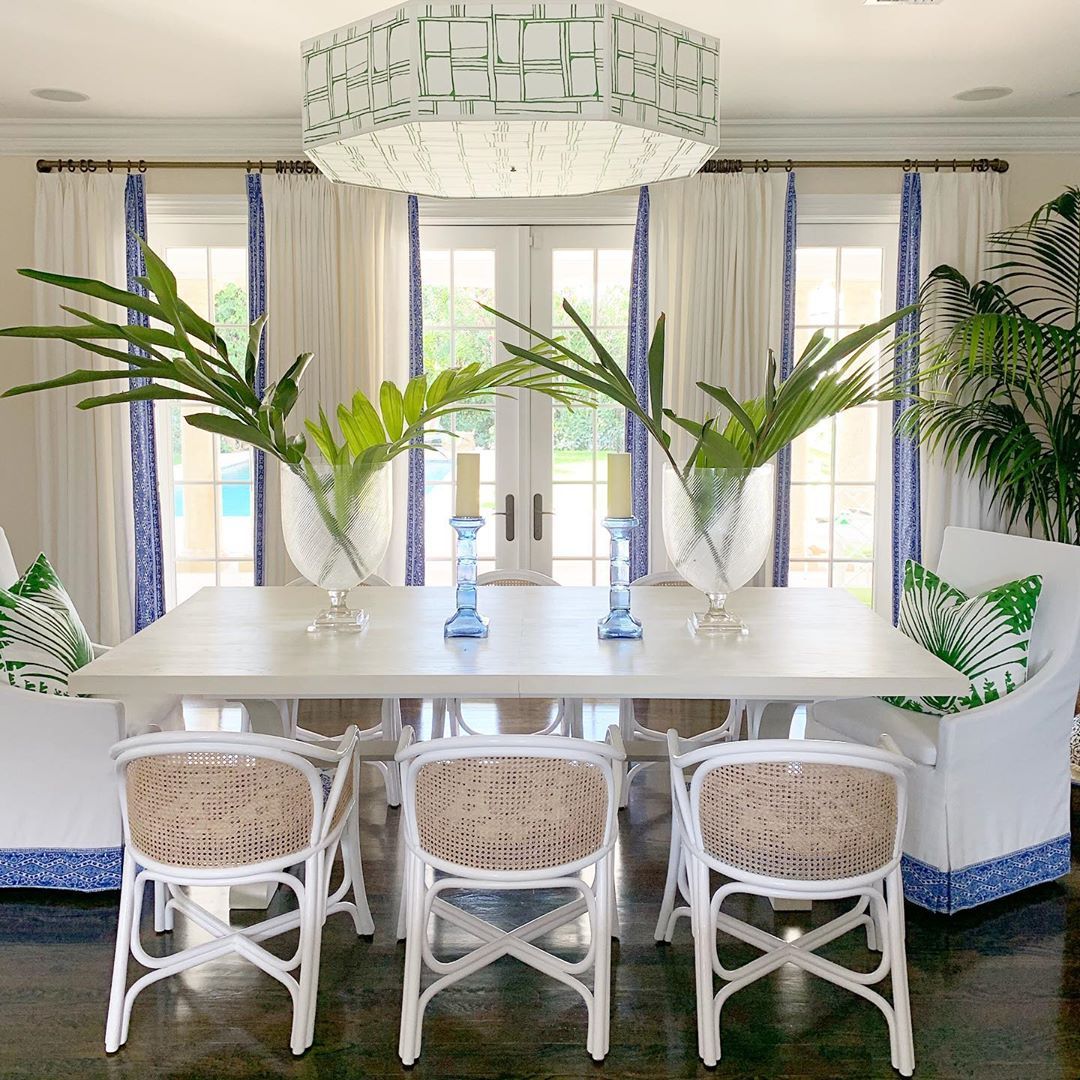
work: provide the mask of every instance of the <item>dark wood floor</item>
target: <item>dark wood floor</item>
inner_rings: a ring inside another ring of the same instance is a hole
[[[396,1057],[403,948],[394,941],[399,855],[396,811],[386,812],[379,781],[365,772],[364,861],[376,929],[374,940],[356,939],[347,916],[334,917],[325,929],[315,1044],[302,1059],[293,1059],[288,1049],[288,994],[279,984],[238,959],[219,961],[145,990],[135,1005],[129,1043],[110,1059],[103,1052],[103,1031],[117,896],[0,891],[0,1077],[90,1078],[389,1077],[555,1077],[616,1078],[709,1076],[697,1060],[689,931],[681,927],[672,946],[656,946],[652,933],[666,865],[669,819],[664,777],[656,768],[636,788],[622,823],[618,893],[623,935],[615,954],[611,1052],[603,1066],[594,1066],[585,1053],[585,1011],[576,994],[507,958],[437,997],[428,1011],[421,1060],[407,1073]],[[967,1077],[1036,1080],[1080,1077],[1080,846],[1075,845],[1071,877],[949,919],[909,907],[908,948],[918,1077]],[[725,1010],[720,1077],[891,1077],[885,1023],[874,1006],[789,966],[736,995]],[[812,914],[776,914],[756,900],[742,909],[769,929],[800,931],[831,916],[833,905],[817,905]],[[698,728],[709,718],[665,706],[652,725]],[[834,944],[826,955],[870,965],[870,955],[855,941]],[[314,723],[329,730],[340,724],[344,711],[323,708]],[[572,927],[555,944],[560,951],[579,944]],[[471,901],[490,915],[498,903],[479,895]],[[603,708],[590,718],[597,728],[611,719]],[[1073,822],[1080,825],[1080,799],[1074,789]],[[177,927],[177,946],[195,937]],[[460,944],[448,935],[441,944],[451,952]]]

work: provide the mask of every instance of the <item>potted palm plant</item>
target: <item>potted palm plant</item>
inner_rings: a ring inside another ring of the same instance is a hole
[[[668,554],[679,573],[708,597],[708,610],[691,617],[692,630],[703,634],[746,629],[744,622],[726,608],[727,595],[750,580],[764,563],[772,538],[776,454],[815,424],[846,409],[897,394],[890,364],[881,359],[896,343],[874,350],[892,326],[914,309],[908,307],[831,343],[822,330],[812,336],[788,378],[780,380],[772,351],[768,356],[764,395],[740,403],[728,389],[701,381],[697,385],[716,404],[716,411],[702,419],[679,416],[664,404],[665,316],[659,315],[648,352],[649,405],[643,409],[629,378],[570,303],[564,300],[563,308],[585,338],[594,356],[588,358],[570,349],[562,339],[549,337],[489,307],[494,315],[526,331],[540,346],[526,349],[506,341],[503,346],[511,357],[543,367],[569,385],[608,397],[635,415],[666,457],[663,485],[664,537]],[[692,437],[689,455],[680,463],[673,449],[671,426],[684,430]]]
[[[265,316],[253,322],[243,358],[231,357],[223,337],[179,297],[175,276],[161,258],[144,242],[146,295],[125,291],[100,281],[23,269],[23,276],[148,317],[152,326],[125,325],[70,306],[63,308],[78,321],[66,325],[13,327],[0,331],[0,336],[63,340],[111,364],[72,371],[53,379],[9,388],[6,396],[127,379],[128,389],[88,396],[77,405],[81,410],[145,400],[175,400],[199,407],[184,417],[194,427],[246,443],[280,462],[283,530],[290,557],[306,578],[328,591],[331,605],[314,620],[311,629],[357,630],[365,624],[364,614],[347,608],[346,593],[369,576],[385,555],[391,529],[390,461],[414,447],[432,448],[423,439],[427,428],[453,412],[481,407],[504,388],[518,387],[547,393],[568,405],[590,404],[591,395],[563,382],[529,360],[514,358],[488,366],[476,364],[410,379],[403,390],[391,381],[382,382],[377,406],[361,391],[334,410],[335,427],[320,406],[318,421],[305,420],[306,433],[287,430],[286,424],[299,399],[301,380],[314,354],[302,353],[280,378],[260,392],[255,375]]]

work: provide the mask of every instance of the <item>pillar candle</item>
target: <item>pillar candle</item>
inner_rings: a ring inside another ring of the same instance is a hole
[[[456,455],[457,470],[454,513],[456,517],[479,517],[480,454],[473,452],[463,452]]]
[[[607,516],[613,518],[627,518],[632,516],[631,473],[631,455],[627,453],[608,453],[607,458]]]

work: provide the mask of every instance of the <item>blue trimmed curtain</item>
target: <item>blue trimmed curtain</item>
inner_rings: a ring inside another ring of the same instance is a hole
[[[639,404],[645,410],[649,410],[649,379],[647,362],[649,343],[649,188],[644,186],[640,189],[632,256],[629,311],[627,373]],[[641,524],[633,533],[630,543],[630,580],[635,580],[648,572],[649,492],[649,436],[639,419],[628,411],[626,418],[625,441],[631,460],[632,512]]]
[[[137,632],[165,614],[165,596],[161,518],[156,450],[154,401],[146,400],[129,402],[135,557],[135,598],[134,627]],[[128,291],[147,296],[147,291],[138,279],[145,277],[145,260],[138,240],[147,238],[145,179],[142,174],[129,174],[125,189],[126,258],[126,282]],[[127,321],[129,326],[149,326],[148,315],[128,308]],[[132,379],[132,388],[148,385],[149,379]],[[129,342],[129,354],[137,356],[146,354]]]
[[[248,250],[249,320],[253,321],[266,314],[266,264],[265,221],[261,177],[259,173],[248,173],[246,179],[248,207]],[[254,579],[256,586],[265,584],[264,555],[265,525],[265,452],[253,450],[254,541]],[[261,340],[254,385],[260,399],[265,389],[267,340],[265,332]]]
[[[894,625],[898,620],[904,566],[907,559],[921,560],[920,464],[918,438],[894,435],[892,470],[892,610]],[[904,175],[901,204],[896,303],[898,309],[917,302],[920,286],[921,178],[916,171]],[[892,404],[894,423],[919,390],[913,379],[917,373],[919,357],[917,341],[918,315],[917,311],[896,323],[896,338],[911,338],[897,349],[895,356],[896,385],[906,387],[906,393]]]
[[[790,375],[794,361],[795,283],[796,275],[797,213],[796,178],[794,172],[789,172],[785,199],[781,345],[778,372],[779,380],[784,380]],[[787,587],[789,578],[790,527],[791,445],[783,448],[776,458],[776,509],[774,555],[772,582],[774,586]]]
[[[425,581],[425,474],[424,449],[414,448],[408,452],[408,492],[405,581],[406,585],[423,585]],[[409,263],[409,379],[424,373],[422,304],[418,201],[414,194],[408,197]]]

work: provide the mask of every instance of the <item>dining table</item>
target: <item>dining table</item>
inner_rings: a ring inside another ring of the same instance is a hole
[[[506,586],[479,589],[479,610],[490,619],[487,638],[444,638],[442,625],[455,608],[455,590],[436,586],[375,586],[354,590],[349,599],[368,613],[367,628],[355,633],[307,631],[313,615],[326,604],[326,593],[314,587],[207,587],[70,676],[70,692],[122,700],[172,697],[242,703],[256,733],[284,735],[280,701],[298,699],[468,698],[733,699],[799,703],[830,699],[900,694],[912,697],[965,693],[964,678],[843,589],[746,587],[730,595],[728,606],[746,622],[748,632],[694,635],[687,618],[705,603],[702,594],[690,588],[631,587],[631,608],[644,627],[639,640],[600,640],[596,622],[609,610],[607,588]],[[626,743],[628,761],[665,761],[666,743],[633,738]],[[363,740],[357,749],[360,759],[391,761],[397,746],[385,740]],[[251,895],[234,891],[230,907],[265,908],[274,890],[268,888]],[[809,906],[796,901],[773,903],[777,909]]]

